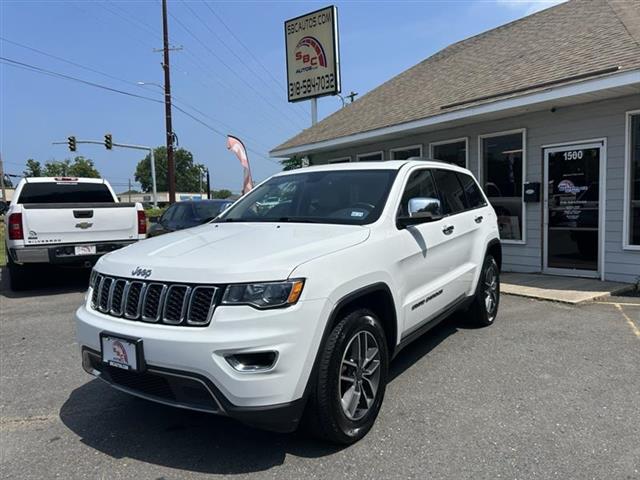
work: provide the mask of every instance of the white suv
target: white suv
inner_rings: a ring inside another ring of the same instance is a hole
[[[403,347],[457,309],[468,309],[470,318],[480,325],[492,325],[498,309],[501,254],[496,214],[469,171],[449,164],[423,160],[356,163],[315,167],[280,173],[266,180],[211,223],[137,243],[102,257],[94,269],[85,303],[77,311],[77,334],[85,370],[123,391],[169,405],[230,416],[249,424],[278,431],[294,431],[303,417],[318,435],[335,442],[350,443],[362,438],[373,425],[384,396],[390,361]]]

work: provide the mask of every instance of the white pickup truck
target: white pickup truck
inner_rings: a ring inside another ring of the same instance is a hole
[[[153,238],[100,258],[94,269],[85,303],[76,312],[77,335],[84,369],[120,390],[160,403],[233,417],[250,424],[280,431],[292,431],[303,417],[319,436],[340,443],[352,443],[365,436],[378,415],[389,376],[389,362],[403,347],[455,311],[466,308],[468,319],[479,326],[490,326],[497,316],[500,294],[499,274],[502,254],[495,211],[468,170],[436,161],[387,161],[318,166],[278,174],[263,182],[210,223]],[[106,406],[98,402],[91,407],[98,411]]]
[[[38,264],[52,264],[91,267],[100,256],[146,237],[146,217],[141,203],[120,203],[108,182],[102,179],[63,177],[24,178],[18,185],[12,201],[5,215],[7,231],[6,236],[6,251],[12,289],[19,290],[26,287]]]

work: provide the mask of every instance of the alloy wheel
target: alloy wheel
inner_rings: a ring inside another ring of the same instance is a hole
[[[495,264],[490,264],[486,271],[484,281],[484,302],[489,321],[493,321],[497,309],[498,301],[498,273]]]
[[[340,367],[339,384],[339,395],[343,412],[348,419],[355,421],[362,419],[367,413],[375,402],[380,382],[380,367],[381,361],[379,345],[375,338],[369,331],[361,330],[351,338],[344,353]]]

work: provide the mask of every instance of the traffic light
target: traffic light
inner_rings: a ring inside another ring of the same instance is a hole
[[[68,139],[68,147],[71,152],[75,152],[77,148],[76,145],[76,137],[74,136],[69,136]]]
[[[104,137],[104,142],[106,149],[111,150],[113,146],[112,134],[105,134]]]

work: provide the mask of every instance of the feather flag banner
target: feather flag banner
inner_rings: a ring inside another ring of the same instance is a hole
[[[244,174],[242,192],[243,195],[250,191],[253,187],[253,182],[247,153],[244,145],[241,140],[234,136],[228,135],[227,140],[227,148],[235,154],[243,168]]]

